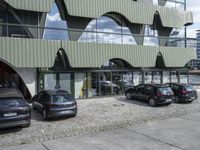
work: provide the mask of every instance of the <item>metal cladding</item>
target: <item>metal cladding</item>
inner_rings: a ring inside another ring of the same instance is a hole
[[[87,18],[98,18],[101,16],[111,12],[113,13],[120,14],[130,21],[130,22],[140,24],[146,24],[151,25],[153,22],[154,15],[157,11],[159,13],[162,21],[162,25],[165,27],[173,27],[180,28],[185,25],[189,25],[193,23],[193,17],[191,12],[186,11],[182,11],[171,8],[167,8],[162,6],[158,6],[146,3],[131,1],[133,0],[126,0],[126,3],[122,0],[63,0],[65,5],[67,8],[67,12],[72,16]],[[54,0],[4,0],[13,7],[17,9],[45,12],[50,12],[52,6],[54,2]]]
[[[55,1],[56,0],[3,0],[5,1],[14,8],[16,9],[25,10],[35,11],[42,12],[50,12],[53,5]]]
[[[16,38],[0,37],[0,48],[1,50],[0,57],[11,64],[16,67],[23,68],[49,68],[53,66],[55,59],[57,51],[62,47],[65,51],[68,57],[71,67],[89,67],[93,68],[99,67],[103,64],[108,60],[113,58],[117,58],[122,59],[126,61],[134,67],[155,67],[156,63],[156,59],[159,52],[162,54],[166,67],[183,67],[188,62],[192,59],[196,59],[196,53],[194,49],[190,48],[161,47],[145,46],[128,45],[110,44],[86,43],[82,42],[72,42],[44,40],[32,39]]]

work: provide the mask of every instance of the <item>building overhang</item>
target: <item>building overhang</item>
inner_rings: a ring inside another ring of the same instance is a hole
[[[162,21],[162,25],[165,27],[177,28],[181,28],[184,26],[191,25],[193,22],[193,17],[192,12],[184,11],[179,10],[174,8],[167,8],[162,6],[158,6],[146,3],[138,2],[130,0],[126,0],[126,3],[122,0],[56,0],[58,1],[62,1],[61,5],[66,5],[61,8],[66,8],[68,15],[78,17],[94,19],[94,18],[98,18],[104,15],[109,13],[113,13],[120,14],[132,23],[139,24],[145,24],[152,25],[153,23],[154,15],[157,11],[159,13]],[[55,0],[4,0],[15,9],[26,10],[44,12],[50,12],[52,7]]]
[[[112,44],[105,44],[77,42],[55,41],[48,40],[30,39],[18,38],[0,37],[0,58],[6,61],[16,67],[21,68],[49,68],[53,67],[57,53],[60,48],[64,49],[67,55],[68,60],[72,68],[99,68],[107,61],[113,59],[120,59],[124,60],[134,67],[138,68],[141,67],[155,67],[158,54],[161,54],[163,58],[166,67],[183,67],[192,59],[196,59],[196,53],[194,49],[190,48],[161,47],[147,46],[128,45]]]

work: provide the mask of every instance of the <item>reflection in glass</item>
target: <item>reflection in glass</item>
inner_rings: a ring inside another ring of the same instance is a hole
[[[153,83],[156,84],[161,84],[161,72],[153,72]]]
[[[59,11],[57,6],[54,2],[54,4],[50,13],[47,14],[46,23],[45,22],[45,27],[50,28],[57,28],[55,29],[45,29],[44,32],[43,39],[47,39],[62,40],[69,40],[69,35],[67,29],[68,29],[66,21],[64,21],[61,19]]]
[[[59,75],[59,83],[60,89],[68,91],[70,94],[71,92],[71,77],[70,73],[62,73],[60,74]]]
[[[180,83],[188,83],[187,72],[180,72]]]
[[[145,72],[144,77],[144,83],[147,84],[151,84],[152,82],[152,72]]]
[[[76,99],[81,98],[86,98],[87,94],[87,86],[86,73],[75,73],[75,97]]]
[[[44,77],[44,90],[55,90],[57,86],[56,85],[56,74],[45,74]]]
[[[168,71],[163,71],[163,84],[171,82],[170,81],[170,72]]]
[[[133,82],[135,86],[137,85],[142,84],[142,72],[133,72]]]
[[[178,72],[176,71],[171,71],[171,82],[178,82]]]

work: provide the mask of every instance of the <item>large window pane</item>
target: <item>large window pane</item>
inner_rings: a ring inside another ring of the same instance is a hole
[[[56,74],[45,74],[44,77],[44,89],[47,90],[53,90],[57,88],[56,83]]]
[[[161,72],[153,72],[153,83],[156,84],[161,84]]]
[[[75,76],[75,98],[78,98],[76,99],[81,98],[86,98],[87,94],[87,86],[86,73],[76,73]]]
[[[63,74],[59,74],[59,83],[60,89],[68,91],[70,94],[71,92],[71,75],[68,73],[65,74],[64,72]]]
[[[145,72],[144,81],[145,84],[148,84],[152,83],[152,72]]]
[[[168,71],[163,71],[163,84],[171,82],[170,81],[170,72]]]
[[[171,82],[178,82],[178,72],[176,71],[171,71]]]
[[[142,79],[142,72],[133,72],[133,82],[135,86],[141,84],[143,82]]]
[[[183,83],[188,83],[188,77],[187,79],[188,75],[187,77],[187,72],[180,72],[180,82]]]

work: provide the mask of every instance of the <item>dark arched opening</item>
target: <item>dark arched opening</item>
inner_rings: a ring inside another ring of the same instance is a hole
[[[166,68],[164,60],[162,54],[159,52],[157,56],[156,63],[156,68],[162,69]]]
[[[101,68],[107,69],[105,68],[112,69],[133,69],[133,66],[131,65],[126,61],[122,59],[118,58],[115,58],[111,59],[104,63]]]
[[[56,71],[60,71],[67,70],[71,68],[70,65],[67,55],[64,49],[62,48],[60,48],[57,53],[54,64],[54,66],[50,69]]]
[[[25,99],[26,99],[29,103],[31,99],[31,95],[28,89],[23,80],[17,72],[7,64],[1,61],[0,62],[0,85],[4,85],[14,87],[20,90],[20,91],[23,95]]]

